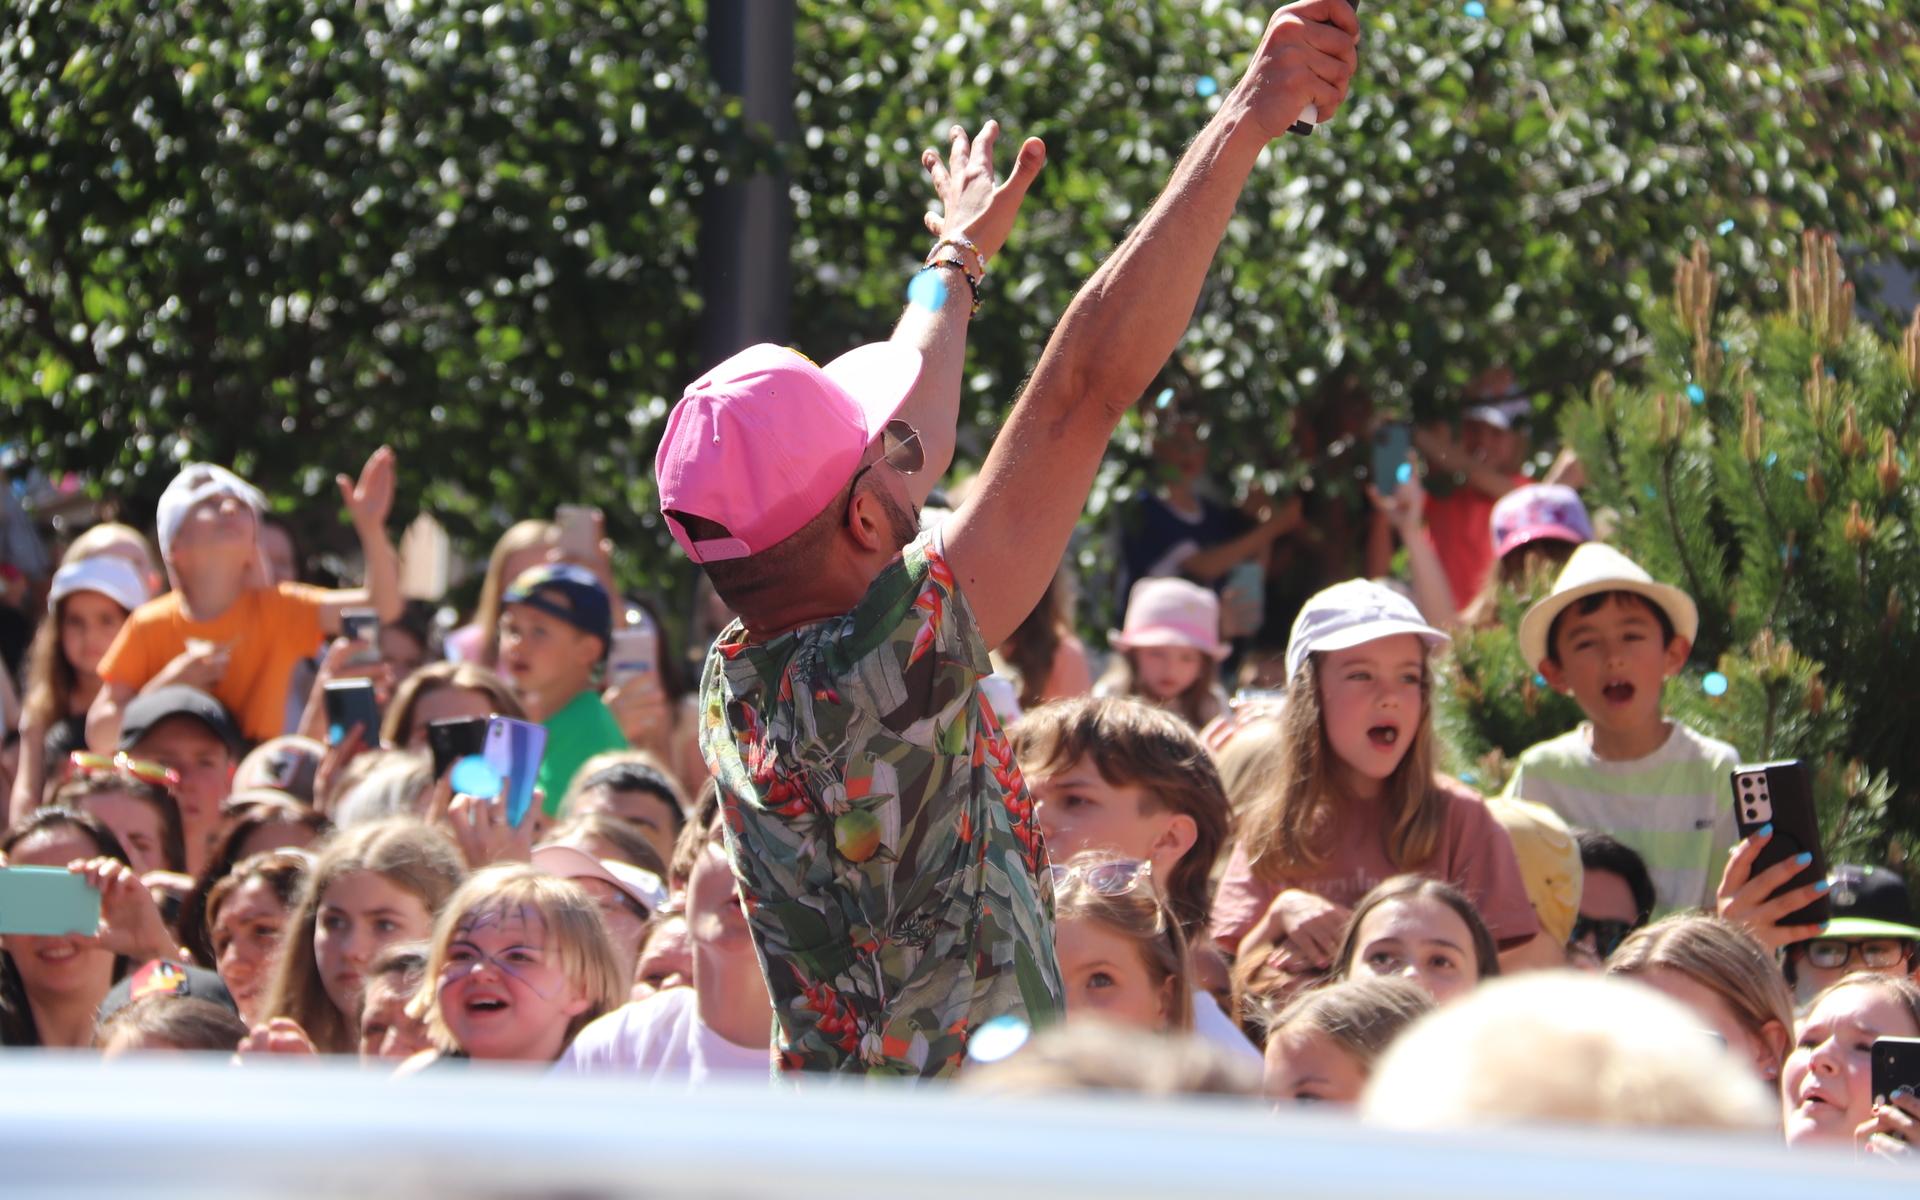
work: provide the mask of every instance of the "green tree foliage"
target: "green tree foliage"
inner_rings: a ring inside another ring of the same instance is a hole
[[[0,281],[0,403],[40,464],[85,471],[140,513],[185,456],[235,463],[285,505],[331,517],[330,479],[386,440],[400,452],[405,489],[484,547],[511,520],[588,491],[610,510],[617,535],[646,537],[652,428],[686,376],[699,304],[692,273],[696,202],[731,141],[724,113],[707,95],[698,27],[679,4],[548,0],[538,3],[147,4],[121,0],[63,4],[27,2],[0,35],[0,90],[10,109],[0,137],[5,259]]]
[[[696,7],[659,0],[346,0],[208,5],[22,0],[0,28],[0,180],[6,203],[0,283],[0,402],[40,465],[85,471],[141,509],[181,454],[235,461],[292,507],[384,436],[401,449],[405,485],[481,546],[510,518],[580,498],[604,504],[633,568],[665,569],[646,463],[666,404],[693,375],[695,199],[746,151],[788,170],[795,204],[794,340],[819,357],[884,334],[902,302],[927,194],[916,155],[956,120],[1045,136],[1053,158],[993,279],[975,338],[965,445],[978,454],[1074,289],[1150,201],[1179,150],[1234,81],[1260,31],[1259,7],[1205,0],[876,0],[798,4],[796,143],[777,152],[744,132],[709,86]],[[1347,110],[1313,136],[1277,143],[1246,198],[1168,381],[1198,398],[1240,468],[1288,466],[1293,410],[1446,409],[1475,368],[1504,357],[1544,393],[1575,393],[1601,367],[1628,367],[1644,347],[1640,318],[1669,247],[1712,233],[1735,286],[1766,280],[1801,228],[1829,227],[1866,252],[1912,244],[1916,21],[1883,3],[1435,4],[1368,0],[1363,65]],[[1123,454],[1104,476],[1093,514],[1126,491]]]
[[[1647,322],[1655,348],[1634,387],[1604,376],[1564,414],[1563,431],[1588,473],[1587,502],[1654,577],[1686,587],[1702,610],[1693,668],[1668,685],[1668,712],[1737,746],[1750,761],[1798,757],[1813,763],[1830,848],[1885,862],[1892,844],[1920,851],[1920,747],[1910,731],[1913,681],[1920,673],[1920,559],[1913,518],[1920,501],[1920,311],[1897,340],[1854,321],[1855,302],[1831,238],[1809,234],[1784,284],[1788,308],[1766,315],[1719,308],[1728,280],[1700,243],[1674,273],[1672,297]],[[1497,778],[1507,757],[1541,735],[1531,675],[1510,634],[1522,602],[1515,597],[1498,628],[1461,638],[1452,688],[1441,696],[1445,722],[1463,761]]]

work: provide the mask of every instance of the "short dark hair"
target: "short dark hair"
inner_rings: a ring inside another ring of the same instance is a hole
[[[118,1009],[100,1023],[94,1041],[95,1046],[103,1048],[118,1034],[125,1031],[139,1037],[156,1039],[182,1051],[233,1053],[248,1034],[247,1026],[232,1009],[209,1000],[165,994],[144,997]]]
[[[1654,886],[1644,860],[1635,850],[1606,833],[1582,829],[1574,831],[1584,873],[1596,870],[1609,872],[1622,877],[1629,889],[1637,911],[1636,926],[1643,925],[1651,918],[1656,898]]]
[[[1676,634],[1675,626],[1665,608],[1639,592],[1623,589],[1617,589],[1590,594],[1566,606],[1552,621],[1547,632],[1547,651],[1549,661],[1559,665],[1558,636],[1562,623],[1570,614],[1591,615],[1611,603],[1641,607],[1652,613],[1659,624],[1663,647],[1670,645]]]
[[[1501,975],[1498,946],[1474,904],[1461,890],[1446,882],[1412,874],[1403,874],[1385,880],[1370,891],[1354,906],[1333,964],[1331,979],[1339,982],[1351,978],[1351,968],[1360,951],[1359,932],[1366,917],[1374,910],[1390,902],[1432,900],[1452,910],[1468,928],[1479,980],[1483,981]]]
[[[666,773],[650,763],[633,759],[622,759],[608,764],[577,780],[569,790],[569,797],[601,789],[613,792],[639,792],[655,796],[668,807],[676,836],[686,823],[684,803],[678,787]]]
[[[830,501],[795,532],[774,545],[749,556],[700,564],[719,598],[737,613],[753,608],[765,593],[788,587],[791,580],[803,573],[817,570],[822,552],[842,523],[857,482],[872,487],[864,480],[872,476],[870,471],[861,481],[851,476]],[[668,513],[697,541],[735,536],[732,530],[711,519],[675,510]]]

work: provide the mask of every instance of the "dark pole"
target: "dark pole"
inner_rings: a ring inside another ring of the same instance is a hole
[[[702,346],[704,365],[711,365],[756,342],[786,342],[789,326],[791,209],[785,172],[771,172],[733,180],[709,194],[701,212],[700,269],[706,303]],[[791,139],[794,125],[793,108],[794,3],[790,0],[711,0],[708,11],[708,46],[715,81],[724,92],[741,97],[744,122],[783,144]]]

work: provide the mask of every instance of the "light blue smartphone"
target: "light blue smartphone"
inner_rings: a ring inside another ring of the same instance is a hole
[[[58,867],[21,866],[0,868],[0,934],[38,936],[94,935],[99,930],[101,895],[79,875]]]
[[[518,828],[533,805],[535,783],[547,740],[547,730],[539,724],[507,717],[493,716],[489,720],[481,756],[497,775],[508,782],[510,790],[506,799],[506,815],[510,824]]]

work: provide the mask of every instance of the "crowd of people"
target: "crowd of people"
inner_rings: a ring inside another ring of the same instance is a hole
[[[846,1073],[950,1079],[981,1089],[1213,1092],[1353,1108],[1362,1120],[1405,1126],[1531,1121],[1742,1130],[1903,1160],[1920,1116],[1910,1085],[1876,1095],[1869,1063],[1876,1038],[1920,1038],[1919,927],[1899,872],[1867,863],[1791,888],[1800,859],[1755,870],[1770,832],[1737,837],[1728,780],[1741,754],[1663,713],[1662,684],[1686,663],[1699,620],[1692,598],[1597,536],[1568,469],[1546,484],[1521,473],[1512,376],[1490,372],[1459,433],[1423,432],[1415,471],[1371,497],[1365,573],[1324,574],[1287,614],[1284,644],[1256,639],[1311,521],[1300,502],[1209,497],[1199,411],[1164,418],[1154,453],[1171,470],[1125,525],[1125,616],[1103,651],[1082,638],[1064,558],[1113,430],[1174,350],[1249,171],[1306,106],[1334,113],[1358,58],[1358,29],[1343,0],[1303,0],[1275,14],[1241,80],[1179,160],[1166,189],[1063,315],[975,479],[949,482],[968,328],[1046,150],[1031,139],[997,178],[994,123],[924,156],[939,204],[933,247],[892,338],[821,365],[782,347],[752,346],[688,384],[653,464],[665,520],[723,619],[691,685],[658,610],[616,588],[615,546],[564,516],[515,523],[495,544],[470,620],[444,632],[405,597],[389,526],[400,460],[385,448],[337,485],[365,563],[359,587],[312,587],[263,493],[219,465],[183,466],[145,528],[103,522],[63,541],[55,570],[9,574],[31,641],[8,695],[5,866],[77,878],[99,916],[61,929],[47,890],[8,889],[0,907],[0,1044],[94,1052],[345,1057],[399,1076],[478,1061],[678,1084]],[[1487,797],[1439,770],[1432,689],[1453,628],[1497,619],[1489,595],[1546,572],[1553,583],[1515,631],[1525,659],[1587,719],[1523,754],[1504,793]],[[436,730],[505,716],[545,730],[531,808],[514,812],[514,780],[462,772],[474,755],[440,752]],[[342,717],[329,696],[356,680],[372,685],[376,719]],[[1796,925],[1793,913],[1824,896],[1831,921]],[[1405,547],[1408,578],[1384,577],[1395,542]]]

